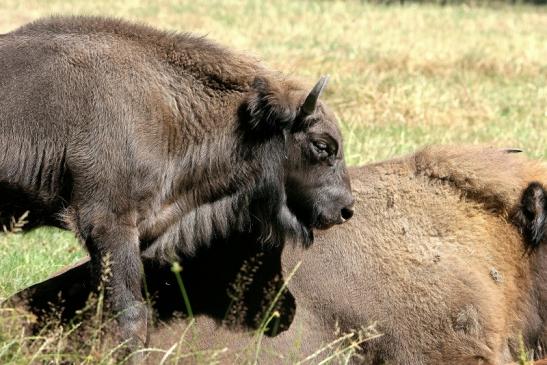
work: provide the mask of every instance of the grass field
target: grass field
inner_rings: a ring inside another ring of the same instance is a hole
[[[502,146],[520,147],[533,158],[547,158],[547,8],[510,6],[483,7],[421,5],[393,6],[371,5],[359,2],[305,1],[280,0],[272,1],[179,1],[171,0],[149,1],[129,0],[114,2],[104,0],[34,1],[2,0],[0,4],[0,33],[5,33],[33,19],[50,14],[92,14],[111,15],[145,22],[166,29],[204,34],[222,43],[258,56],[273,68],[302,78],[311,84],[322,74],[331,74],[331,80],[324,98],[337,113],[343,128],[348,163],[356,165],[405,153],[425,144],[442,143],[460,144],[485,142]],[[70,233],[49,229],[43,229],[23,235],[0,235],[0,300],[20,289],[49,275],[84,255]]]

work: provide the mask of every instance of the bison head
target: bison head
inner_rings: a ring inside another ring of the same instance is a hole
[[[256,77],[242,101],[237,100],[235,129],[229,126],[221,138],[211,138],[199,146],[192,162],[204,165],[200,168],[191,165],[194,172],[188,175],[187,182],[197,187],[190,193],[191,210],[184,210],[178,201],[168,206],[165,213],[156,216],[142,232],[158,232],[161,228],[165,230],[158,238],[148,233],[145,256],[170,260],[176,254],[188,255],[194,253],[197,247],[225,238],[236,232],[251,234],[252,240],[279,247],[289,239],[308,247],[313,241],[313,229],[325,229],[348,220],[353,214],[353,200],[348,175],[343,157],[342,137],[333,113],[318,100],[327,78],[322,78],[312,90],[302,88],[299,84],[271,76]]]
[[[305,232],[304,244],[312,244],[312,228],[325,229],[344,222],[353,216],[353,199],[348,175],[344,160],[342,138],[336,119],[326,105],[319,101],[319,97],[327,82],[327,77],[322,77],[309,93],[286,81],[277,83],[266,79],[256,79],[254,86],[256,93],[247,106],[254,122],[250,125],[256,136],[261,134],[268,137],[276,133],[283,137],[285,148],[283,175],[286,199],[282,210],[285,229],[291,231],[291,227]]]

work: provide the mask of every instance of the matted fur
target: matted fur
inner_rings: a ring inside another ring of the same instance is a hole
[[[332,331],[337,327],[345,332],[376,322],[378,331],[385,335],[362,345],[364,363],[424,364],[502,364],[511,362],[516,356],[519,334],[523,335],[526,346],[539,356],[547,341],[547,244],[529,255],[526,242],[512,218],[519,208],[523,190],[533,181],[547,182],[547,165],[500,148],[477,146],[440,146],[426,148],[410,156],[350,170],[356,201],[356,216],[344,227],[316,236],[316,246],[309,252],[284,250],[283,265],[287,271],[301,258],[304,263],[288,286],[298,305],[295,319],[308,324],[323,344],[334,338]]]

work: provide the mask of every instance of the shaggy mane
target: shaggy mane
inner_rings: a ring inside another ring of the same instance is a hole
[[[136,23],[116,18],[96,16],[51,16],[27,24],[17,29],[13,34],[26,35],[45,34],[67,36],[93,35],[97,37],[107,37],[111,39],[115,39],[132,46],[142,47],[148,51],[154,52],[156,56],[176,68],[180,68],[213,89],[230,90],[238,92],[244,92],[249,90],[256,75],[268,75],[273,73],[262,66],[258,59],[244,54],[235,52],[202,36],[189,33],[159,30],[143,23]],[[199,58],[201,62],[194,62]]]

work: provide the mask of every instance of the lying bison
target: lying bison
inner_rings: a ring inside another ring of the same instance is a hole
[[[138,344],[146,341],[146,314],[141,302],[141,252],[157,258],[171,258],[176,254],[188,254],[214,237],[224,237],[235,231],[252,231],[258,241],[279,244],[291,236],[307,247],[313,242],[312,228],[326,228],[349,219],[352,214],[352,198],[343,157],[342,139],[333,114],[318,99],[326,81],[323,77],[310,93],[301,85],[265,68],[255,61],[199,37],[163,32],[117,20],[87,17],[53,17],[31,23],[0,37],[0,224],[5,224],[10,217],[30,211],[28,228],[45,225],[71,228],[81,238],[89,252],[95,278],[106,261],[111,262],[110,303],[118,316],[122,336]]]
[[[355,363],[374,364],[502,364],[511,362],[518,353],[518,338],[522,334],[525,344],[538,358],[547,343],[547,258],[546,193],[541,184],[547,183],[547,167],[502,150],[488,148],[429,148],[410,156],[350,170],[357,207],[355,217],[345,225],[317,234],[314,246],[306,251],[294,246],[286,246],[281,257],[279,252],[261,252],[263,264],[252,276],[256,283],[264,283],[284,271],[285,279],[301,259],[302,264],[288,283],[289,292],[280,300],[281,323],[289,322],[289,329],[273,338],[258,338],[254,330],[233,330],[220,326],[231,302],[232,285],[203,267],[215,267],[235,279],[239,266],[225,258],[234,255],[247,265],[256,255],[258,248],[239,236],[196,257],[184,265],[183,278],[189,290],[192,303],[200,316],[189,333],[187,323],[176,314],[184,310],[179,289],[169,268],[150,264],[146,268],[156,312],[160,322],[151,333],[151,346],[167,349],[183,340],[192,343],[195,351],[208,349],[205,354],[221,356],[223,363],[242,363],[248,354],[253,359],[260,347],[260,363],[291,363],[308,358],[304,363],[316,363],[336,356],[343,363],[349,348],[358,348],[350,360]],[[84,303],[90,289],[85,286],[87,272],[82,265],[24,291],[14,298],[12,303],[23,303],[38,314],[61,297],[65,305],[74,307],[64,313],[67,318]],[[242,307],[249,318],[262,313],[263,292],[252,287]],[[381,336],[368,340],[353,334],[374,323]],[[160,359],[152,358],[149,363],[157,363]]]

